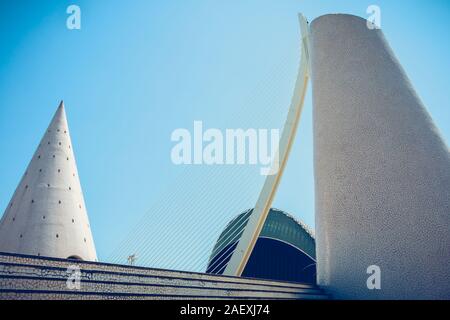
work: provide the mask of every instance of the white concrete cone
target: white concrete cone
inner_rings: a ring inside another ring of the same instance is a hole
[[[83,196],[72,146],[63,102],[61,102],[42,140],[18,186],[0,222],[0,252],[5,252],[62,258],[74,258],[91,261],[96,261],[97,257]]]
[[[316,238],[318,266],[318,282],[338,298],[381,299],[450,299],[450,155],[449,150],[380,30],[369,30],[364,19],[354,16],[337,14],[322,16],[312,22],[311,27],[313,101],[314,109],[314,146],[316,197]],[[368,266],[379,266],[381,273],[378,283],[376,268],[368,270],[373,276],[367,273]]]

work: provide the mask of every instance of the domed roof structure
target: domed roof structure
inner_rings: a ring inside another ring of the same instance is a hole
[[[272,208],[269,213],[251,256],[241,276],[258,278],[304,282],[315,282],[315,241],[312,232],[302,223],[286,212]],[[238,243],[252,210],[252,208],[240,214],[229,223],[221,234],[215,245],[210,258],[206,273],[222,274]]]
[[[0,222],[0,252],[4,252],[61,258],[70,258],[83,260],[96,261],[97,257],[80,183],[63,102],[61,102],[47,130],[29,164]]]

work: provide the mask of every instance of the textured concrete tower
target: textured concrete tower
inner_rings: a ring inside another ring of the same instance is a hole
[[[93,261],[97,260],[96,253],[77,170],[63,103],[62,101],[51,122],[15,192],[0,222],[0,252],[7,252],[63,258],[72,258]]]
[[[450,155],[447,147],[380,30],[370,30],[362,18],[341,14],[322,16],[312,22],[311,28],[313,101],[314,109],[314,144],[316,199],[316,234],[318,266],[318,282],[338,298],[397,299],[450,299]],[[381,290],[369,290],[367,284],[367,267],[377,265],[381,271]]]

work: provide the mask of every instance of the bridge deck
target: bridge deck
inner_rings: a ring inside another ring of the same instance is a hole
[[[224,276],[130,266],[42,257],[4,253],[0,253],[0,299],[74,299],[78,300],[89,299],[309,299],[328,299],[327,295],[318,287],[307,284]],[[70,274],[67,270],[72,266],[80,268],[80,289],[70,289],[67,283]]]

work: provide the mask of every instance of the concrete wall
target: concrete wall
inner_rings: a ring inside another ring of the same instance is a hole
[[[324,299],[328,298],[322,290],[313,285],[287,282],[221,276],[198,273],[145,268],[90,262],[81,262],[62,259],[0,253],[0,299],[74,299],[78,300],[93,299],[308,299]],[[70,274],[66,270],[72,266],[80,267],[80,288],[68,288],[67,281]]]
[[[363,18],[341,14],[322,16],[312,22],[311,27],[313,102],[314,108],[314,149],[316,196],[316,234],[318,269],[318,282],[338,298],[383,299],[450,299],[450,159],[449,150],[432,121],[380,30],[369,30]],[[366,271],[371,264],[381,267],[381,290],[367,290],[366,281],[369,276]]]

